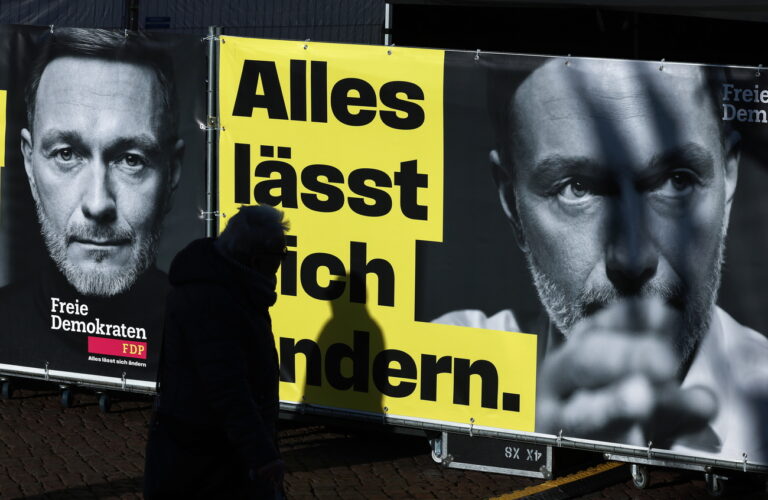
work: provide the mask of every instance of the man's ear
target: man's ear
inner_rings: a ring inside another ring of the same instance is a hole
[[[171,208],[171,197],[176,190],[180,182],[183,158],[184,156],[185,145],[184,140],[180,139],[175,142],[170,163],[170,169],[169,186],[166,203],[166,212],[169,212]]]
[[[33,161],[32,157],[33,155],[33,149],[32,136],[28,129],[25,128],[21,130],[21,140],[20,145],[26,173],[32,194],[35,199],[37,198],[37,191],[34,178],[32,165]]]
[[[724,231],[727,231],[729,224],[731,207],[737,184],[738,172],[738,167],[740,160],[740,151],[741,137],[739,133],[734,130],[729,135],[724,145],[725,151],[724,177],[725,191]]]
[[[725,148],[725,175],[726,203],[729,210],[736,188],[738,176],[738,169],[741,153],[741,135],[735,130],[731,132],[726,141]]]
[[[502,164],[497,150],[490,151],[490,158],[493,177],[497,186],[500,203],[505,214],[512,227],[515,238],[518,245],[523,252],[527,252],[528,248],[524,238],[518,212],[513,182],[512,174],[506,170]]]

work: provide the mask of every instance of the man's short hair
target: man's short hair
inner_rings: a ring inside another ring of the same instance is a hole
[[[33,63],[25,93],[28,127],[31,132],[33,131],[37,92],[44,70],[51,61],[63,57],[78,57],[98,59],[107,62],[122,62],[147,67],[153,71],[161,88],[161,99],[164,109],[162,115],[166,121],[164,127],[167,138],[173,142],[177,139],[178,108],[172,59],[160,42],[144,33],[131,31],[119,32],[101,29],[65,28],[57,28],[44,45]],[[71,78],[79,78],[76,74]]]
[[[217,248],[229,257],[247,265],[255,254],[275,252],[281,250],[276,246],[284,244],[284,236],[289,227],[283,212],[269,205],[259,205],[257,206],[242,206],[237,213],[229,221],[225,229],[217,239]]]

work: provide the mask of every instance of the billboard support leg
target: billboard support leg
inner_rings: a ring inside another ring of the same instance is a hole
[[[631,466],[631,474],[634,486],[638,489],[645,489],[650,483],[650,471],[648,467],[644,465],[640,464],[634,464],[634,462]]]
[[[111,403],[112,403],[110,395],[106,392],[98,392],[99,397],[98,398],[98,407],[102,413],[108,413],[111,408]]]
[[[67,385],[60,385],[61,392],[60,393],[60,403],[63,408],[70,408],[73,406],[74,396],[73,391],[71,387]]]
[[[1,384],[0,389],[0,397],[3,399],[11,399],[13,391],[12,380],[5,378],[0,379]]]
[[[705,481],[708,493],[712,496],[722,496],[725,490],[725,482],[728,478],[727,477],[712,473],[705,473]]]

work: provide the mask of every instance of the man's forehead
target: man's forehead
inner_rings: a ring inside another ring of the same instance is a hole
[[[49,99],[55,102],[62,102],[72,104],[88,104],[82,101],[90,96],[114,99],[118,103],[133,103],[137,105],[148,101],[154,105],[160,97],[159,82],[155,73],[149,66],[121,61],[114,61],[92,57],[64,56],[52,60],[42,72],[36,95],[36,104]]]
[[[48,64],[43,72],[36,92],[33,131],[34,135],[44,134],[48,128],[63,130],[94,131],[106,127],[128,133],[126,117],[132,117],[131,124],[141,126],[144,130],[162,134],[163,116],[166,110],[162,102],[162,94],[157,76],[151,68],[140,64],[87,57],[75,57],[67,56],[55,59]]]
[[[602,60],[577,60],[566,66],[559,60],[553,60],[538,69],[521,84],[513,98],[510,133],[516,158],[535,163],[546,155],[577,156],[609,163],[621,162],[642,165],[659,155],[694,143],[711,150],[719,147],[719,126],[704,76],[698,67],[690,65],[671,65],[660,72],[658,63]]]
[[[555,58],[534,71],[520,86],[514,96],[514,109],[542,113],[553,120],[572,114],[599,118],[620,120],[640,114],[666,113],[697,109],[707,97],[706,82],[700,68],[692,65],[670,65],[660,71],[658,63],[636,61],[602,60],[587,59],[574,61],[567,66]]]

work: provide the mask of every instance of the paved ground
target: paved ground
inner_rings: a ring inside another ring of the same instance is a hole
[[[150,399],[138,398],[116,402],[109,414],[100,413],[93,394],[79,394],[72,409],[60,408],[58,392],[48,387],[31,387],[16,392],[13,399],[0,401],[0,499],[140,498],[146,429],[151,410]],[[285,423],[281,432],[282,450],[290,471],[286,479],[289,499],[335,498],[404,499],[414,498],[465,499],[490,498],[512,493],[508,498],[521,495],[520,490],[540,485],[543,481],[492,474],[443,468],[432,461],[427,444],[423,438],[382,433],[355,431],[320,425]],[[632,486],[625,465],[576,488],[566,485],[538,493],[535,498],[554,499],[583,496],[591,484],[593,489],[585,498],[708,498],[701,476],[673,471],[654,471],[650,489],[639,491]],[[764,498],[765,483],[752,483],[735,488],[732,480],[733,498]]]

